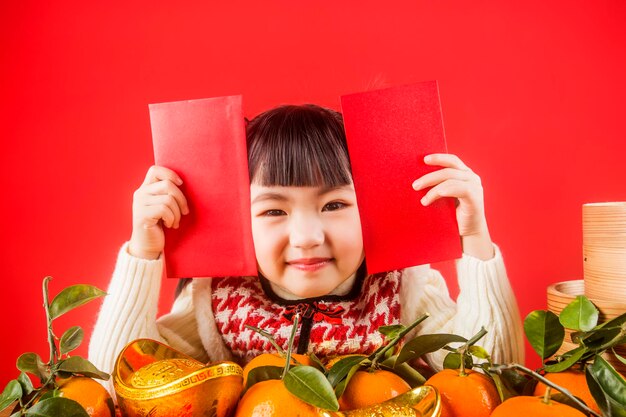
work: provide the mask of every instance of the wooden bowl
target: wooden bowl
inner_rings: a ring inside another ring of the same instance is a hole
[[[563,309],[579,295],[585,295],[585,290],[586,282],[582,280],[575,280],[556,283],[548,287],[547,292],[547,298],[548,310],[559,315]],[[599,310],[599,324],[610,320],[626,312],[626,303],[620,303],[602,300],[593,299],[588,297]],[[565,336],[563,344],[556,354],[562,354],[579,346],[571,341],[571,334],[574,332],[570,329],[565,329]],[[611,352],[606,352],[603,356],[607,361],[613,365],[618,372],[626,375],[626,365],[622,364]],[[615,348],[617,354],[623,357],[626,352],[626,345],[621,345]]]
[[[547,290],[547,302],[548,310],[558,315],[563,309],[579,295],[586,295],[589,299],[599,310],[599,324],[611,320],[622,314],[626,313],[626,298],[622,296],[623,301],[612,301],[590,297],[587,293],[587,282],[582,280],[574,280],[556,283],[549,286]]]

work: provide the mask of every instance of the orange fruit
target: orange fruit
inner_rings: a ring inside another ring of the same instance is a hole
[[[106,389],[92,378],[74,376],[69,378],[60,380],[58,382],[60,396],[73,400],[79,403],[91,417],[114,417],[115,415],[113,400]]]
[[[500,398],[494,383],[490,378],[483,374],[472,370],[465,370],[465,375],[460,375],[460,370],[447,369],[438,372],[426,381],[425,385],[435,386],[439,391],[441,396],[442,408],[441,417],[487,417],[501,402]]]
[[[362,370],[358,371],[353,375],[338,402],[341,410],[349,410],[366,407],[371,405],[378,404],[410,390],[411,386],[399,376],[389,371],[380,370]]]
[[[317,410],[314,406],[308,404],[296,397],[287,390],[282,380],[265,380],[252,385],[246,392],[240,400],[234,417],[281,417],[285,416],[298,417],[313,417],[318,415]]]
[[[253,369],[262,366],[275,366],[284,367],[286,363],[285,358],[276,353],[264,353],[253,358],[248,364],[246,364],[243,369],[244,387],[246,386],[248,373]],[[314,363],[308,356],[300,354],[291,354],[291,364],[294,365],[297,363],[310,366]]]
[[[586,403],[588,407],[600,414],[600,410],[592,396],[587,383],[584,371],[569,369],[565,371],[556,373],[547,373],[545,376],[548,380],[570,391],[571,394],[579,398]],[[533,394],[536,396],[543,396],[547,387],[544,383],[538,383]],[[551,393],[559,393],[559,391],[553,389]]]
[[[508,399],[498,406],[491,415],[491,417],[524,417],[528,416],[539,417],[578,417],[585,416],[585,414],[572,407],[550,400],[548,404],[544,403],[542,397],[522,396],[516,396]]]

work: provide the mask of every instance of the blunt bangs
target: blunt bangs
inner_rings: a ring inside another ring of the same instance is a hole
[[[281,106],[262,113],[249,122],[246,129],[248,153],[250,182],[266,186],[312,186],[335,187],[352,183],[351,171],[342,117],[338,112],[315,105],[314,104]]]

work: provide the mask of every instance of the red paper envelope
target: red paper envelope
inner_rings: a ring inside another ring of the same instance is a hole
[[[190,214],[182,217],[179,229],[166,229],[165,259],[168,277],[189,277],[244,276],[257,274],[256,262],[251,231],[250,192],[244,122],[241,95],[197,100],[155,104],[149,106],[156,164],[172,169],[180,175],[184,182],[181,188],[187,199],[190,207]]]
[[[419,202],[428,190],[416,191],[412,188],[412,181],[439,168],[426,165],[422,160],[426,154],[446,152],[446,147],[437,82],[433,81],[411,85],[342,96],[341,103],[357,198],[362,224],[367,269],[369,273],[375,273],[446,260],[460,257],[462,253],[456,220],[454,199],[440,199],[426,208]]]

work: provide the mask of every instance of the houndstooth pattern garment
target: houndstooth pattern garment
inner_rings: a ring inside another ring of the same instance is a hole
[[[345,296],[330,295],[300,300],[284,300],[273,293],[267,281],[254,277],[226,277],[212,281],[212,306],[217,327],[224,341],[236,359],[245,364],[260,353],[276,351],[267,339],[245,326],[249,325],[271,332],[280,347],[286,349],[293,324],[292,319],[297,312],[301,314],[300,327],[294,341],[299,353],[314,353],[319,357],[359,353],[370,354],[383,344],[383,337],[377,330],[380,326],[400,324],[401,310],[399,294],[401,281],[399,270],[386,273],[366,276],[356,280],[353,289]]]

